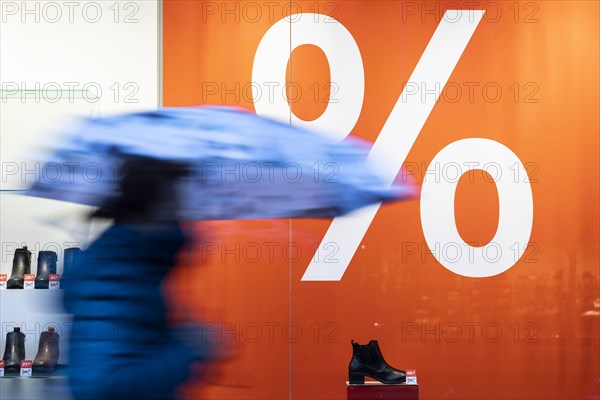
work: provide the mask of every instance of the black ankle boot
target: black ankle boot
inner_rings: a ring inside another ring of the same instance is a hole
[[[364,377],[368,376],[383,383],[390,384],[398,384],[406,382],[406,375],[405,371],[399,370],[390,366],[385,360],[383,356],[376,340],[372,340],[366,345],[361,345],[353,341],[351,342],[353,347],[353,354],[349,366],[349,384],[364,384]]]
[[[49,285],[49,274],[56,274],[57,268],[56,269],[57,255],[54,251],[40,251],[38,254],[37,270],[37,274],[35,280],[35,289],[48,289]]]
[[[6,345],[3,358],[5,371],[7,373],[18,373],[20,369],[20,362],[25,359],[25,334],[21,332],[19,327],[15,327],[13,332],[8,332],[6,336]]]
[[[36,374],[53,373],[57,363],[59,355],[59,335],[55,331],[54,327],[49,327],[47,331],[41,333],[38,351],[32,365],[33,373]]]
[[[16,249],[14,254],[12,271],[10,279],[7,282],[7,289],[22,289],[24,285],[24,275],[31,273],[31,252],[27,250],[27,245],[22,248]]]

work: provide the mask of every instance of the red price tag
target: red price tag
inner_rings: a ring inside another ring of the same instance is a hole
[[[412,369],[408,370],[406,370],[406,384],[409,385],[416,385],[417,383],[417,381],[416,370]]]
[[[58,274],[50,274],[49,277],[49,289],[59,289],[60,285],[60,275]]]
[[[34,289],[35,287],[35,275],[33,274],[25,274],[24,277],[24,289]]]
[[[4,368],[4,360],[0,360],[0,368]]]
[[[7,274],[0,274],[0,282],[6,282],[8,278],[7,279]]]
[[[22,360],[20,363],[20,376],[23,377],[31,377],[32,375],[32,360]]]

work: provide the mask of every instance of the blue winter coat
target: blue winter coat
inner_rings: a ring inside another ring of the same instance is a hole
[[[67,311],[74,316],[69,346],[69,382],[74,397],[78,400],[158,399],[163,400],[173,398],[173,390],[187,379],[192,358],[189,349],[173,337],[167,324],[166,309],[161,293],[161,284],[165,275],[174,264],[176,254],[183,243],[183,235],[175,222],[158,230],[152,231],[131,225],[114,225],[106,231],[78,257],[73,266],[65,272],[61,284],[64,290],[64,304]]]

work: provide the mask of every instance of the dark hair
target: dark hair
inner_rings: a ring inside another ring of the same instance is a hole
[[[93,217],[106,218],[111,218],[118,222],[142,221],[151,217],[154,209],[169,200],[176,200],[176,185],[178,181],[189,173],[189,168],[182,163],[155,159],[146,157],[129,157],[122,165],[119,171],[120,180],[117,195],[94,212]]]

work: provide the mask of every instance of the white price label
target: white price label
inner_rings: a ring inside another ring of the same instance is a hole
[[[34,289],[35,287],[35,275],[33,274],[25,274],[24,279],[24,289]]]
[[[407,370],[406,373],[406,384],[409,385],[417,385],[417,381],[416,370]]]
[[[50,274],[49,279],[49,289],[53,289],[55,290],[60,288],[60,275],[58,274]]]
[[[20,364],[20,376],[23,377],[31,377],[32,375],[32,360],[22,360]]]

